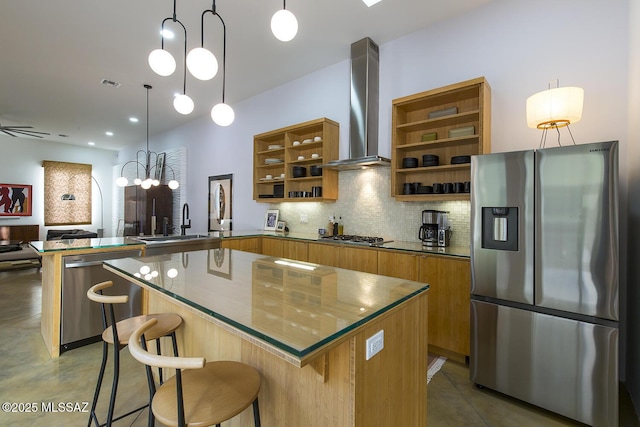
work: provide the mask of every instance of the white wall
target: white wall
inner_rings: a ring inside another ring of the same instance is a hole
[[[116,151],[80,147],[72,145],[26,138],[16,138],[0,135],[0,151],[2,159],[0,170],[0,182],[5,183],[30,184],[33,190],[33,216],[17,219],[1,219],[0,225],[17,225],[40,224],[40,239],[45,240],[47,228],[65,229],[72,228],[81,228],[94,231],[100,227],[100,201],[98,189],[92,179],[92,193],[93,201],[92,224],[63,227],[44,227],[44,170],[42,166],[42,160],[48,160],[77,163],[92,164],[92,175],[98,181],[103,192],[104,202],[104,212],[105,236],[113,235],[110,227],[112,223],[111,210],[111,193],[112,173],[111,168],[116,158]]]
[[[381,77],[380,86],[380,154],[390,156],[391,101],[395,98],[484,75],[492,88],[492,151],[508,151],[538,147],[541,132],[526,127],[525,102],[527,97],[546,88],[550,79],[559,78],[562,86],[576,85],[585,88],[585,106],[582,120],[571,127],[577,143],[616,139],[621,140],[621,158],[626,158],[627,148],[626,82],[627,78],[627,1],[587,2],[577,0],[546,0],[537,2],[497,1],[461,17],[450,20],[380,46]],[[269,206],[252,201],[252,143],[254,134],[324,116],[340,122],[340,157],[348,157],[349,61],[343,61],[334,65],[234,105],[237,120],[228,128],[218,127],[206,116],[151,140],[153,151],[178,145],[187,147],[188,183],[185,201],[189,202],[195,230],[204,231],[207,221],[207,176],[234,173],[234,229],[261,228],[264,212]],[[562,143],[570,143],[568,134],[563,132]],[[556,144],[554,136],[549,135],[548,145]],[[622,171],[626,177],[626,165],[621,164]],[[123,162],[130,153],[120,157]]]

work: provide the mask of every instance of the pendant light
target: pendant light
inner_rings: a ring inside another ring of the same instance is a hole
[[[164,41],[166,33],[164,28],[166,21],[171,20],[180,24],[184,30],[185,38],[185,46],[186,44],[186,29],[182,23],[177,19],[176,12],[176,0],[174,0],[173,16],[166,18],[162,21],[161,32],[161,48],[153,50],[148,57],[148,62],[152,70],[157,74],[164,77],[172,75],[176,68],[176,62],[172,54],[164,49]]]
[[[206,81],[212,79],[217,74],[218,68],[218,62],[214,54],[204,47],[204,20],[205,14],[210,13],[221,18],[216,12],[215,0],[213,0],[212,9],[203,11],[201,18],[201,46],[191,50],[187,56],[187,66],[191,74],[200,80]]]
[[[214,122],[220,126],[228,126],[233,123],[235,116],[234,110],[227,104],[225,102],[226,72],[226,26],[223,19],[216,11],[215,0],[213,0],[212,10],[203,11],[203,18],[205,13],[210,12],[219,18],[223,28],[223,45],[222,68],[222,102],[215,105],[211,111],[211,117]]]
[[[168,76],[172,75],[176,68],[176,62],[172,55],[168,51],[164,50],[164,41],[166,34],[165,23],[170,20],[178,24],[182,27],[184,36],[184,59],[183,88],[182,94],[177,94],[174,98],[173,104],[176,111],[181,114],[186,115],[190,114],[194,108],[193,100],[186,94],[186,74],[187,66],[186,62],[187,50],[187,32],[185,26],[177,19],[176,8],[176,0],[173,1],[173,15],[164,19],[161,26],[161,48],[153,51],[149,54],[148,61],[152,70],[161,76]]]
[[[161,181],[157,178],[162,178],[162,171],[157,169],[152,179],[152,171],[158,166],[158,154],[149,150],[149,91],[153,87],[147,84],[143,84],[146,91],[146,151],[138,150],[136,154],[136,160],[132,160],[125,163],[122,167],[120,176],[114,181],[118,187],[124,187],[128,185],[128,180],[124,175],[124,168],[131,163],[136,163],[136,177],[134,180],[134,185],[139,185],[144,189],[148,189],[152,186],[159,186]],[[162,166],[169,169],[172,173],[173,179],[168,182],[168,187],[173,190],[178,188],[179,184],[175,177],[175,172],[171,167],[163,162]],[[144,179],[140,179],[139,172],[140,166],[144,171]],[[144,164],[139,161],[141,154],[144,159]],[[153,166],[151,165],[153,158]]]
[[[286,0],[283,0],[283,9],[278,11],[272,16],[271,23],[271,28],[272,32],[277,39],[286,42],[290,41],[296,36],[298,29],[298,23],[294,14],[286,9]]]

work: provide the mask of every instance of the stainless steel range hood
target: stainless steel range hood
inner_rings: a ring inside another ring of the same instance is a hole
[[[377,44],[368,37],[351,44],[351,89],[349,158],[329,162],[320,166],[329,169],[346,170],[377,166],[390,166],[390,160],[378,155],[378,124],[379,102],[379,50]]]

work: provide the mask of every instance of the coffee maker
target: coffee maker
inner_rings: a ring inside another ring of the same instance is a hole
[[[448,225],[448,220],[447,216],[448,212],[433,210],[422,210],[422,224],[419,230],[419,238],[422,242],[423,246],[436,247],[445,247],[449,245],[451,233],[450,227]]]

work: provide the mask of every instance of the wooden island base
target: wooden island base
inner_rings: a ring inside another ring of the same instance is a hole
[[[259,398],[262,425],[283,427],[344,426],[354,427],[395,426],[425,426],[427,411],[427,326],[428,292],[421,293],[367,323],[341,339],[318,351],[318,356],[302,367],[296,366],[295,361],[285,360],[277,349],[264,342],[255,339],[166,295],[147,288],[147,312],[175,312],[184,318],[184,324],[177,332],[181,356],[204,356],[209,360],[234,360],[246,363],[256,368],[263,378]],[[384,329],[384,349],[369,360],[365,360],[365,340]],[[224,424],[229,427],[253,425],[253,417],[250,409]]]

